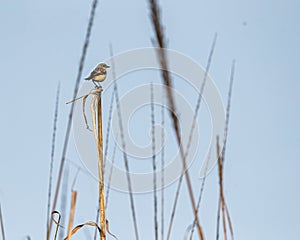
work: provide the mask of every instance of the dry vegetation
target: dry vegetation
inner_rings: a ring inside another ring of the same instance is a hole
[[[113,102],[116,102],[117,110],[119,119],[120,137],[123,147],[126,151],[126,145],[124,137],[124,127],[122,121],[122,109],[120,108],[118,86],[114,80],[114,89],[111,100],[108,125],[106,132],[105,152],[103,150],[102,127],[101,91],[96,93],[92,92],[80,98],[76,98],[78,92],[79,84],[82,78],[82,73],[92,30],[97,2],[97,0],[94,0],[92,6],[85,40],[77,76],[75,83],[73,95],[74,100],[70,102],[70,110],[63,148],[55,191],[53,199],[51,190],[52,186],[53,165],[54,157],[57,119],[58,113],[59,91],[58,86],[55,108],[51,157],[49,181],[47,220],[47,230],[46,239],[50,240],[52,235],[54,240],[56,240],[61,227],[61,214],[56,210],[63,174],[70,134],[74,108],[74,101],[83,98],[83,105],[85,108],[85,101],[89,94],[93,95],[92,105],[93,127],[92,131],[94,132],[97,145],[99,173],[99,208],[97,214],[96,222],[89,221],[74,227],[74,215],[76,208],[76,201],[77,191],[72,190],[71,208],[69,212],[69,219],[67,235],[65,239],[70,240],[73,234],[85,226],[90,226],[95,227],[95,231],[94,240],[99,236],[101,240],[106,239],[107,233],[116,238],[109,230],[108,223],[105,216],[106,203],[104,199],[108,200],[109,190],[109,185],[106,194],[104,194],[103,173],[104,166],[103,155],[107,155],[107,149],[109,136]],[[192,239],[195,228],[197,231],[197,239],[205,240],[205,231],[201,226],[201,222],[199,216],[199,210],[205,183],[205,178],[200,187],[200,192],[197,202],[194,194],[189,170],[186,163],[194,129],[199,110],[208,72],[210,68],[215,47],[216,41],[216,34],[214,37],[200,93],[196,103],[193,120],[191,127],[187,149],[183,149],[182,141],[180,133],[180,124],[176,116],[176,102],[172,90],[173,85],[171,76],[168,70],[168,60],[164,50],[166,47],[166,38],[163,25],[161,21],[161,12],[156,0],[149,0],[150,18],[152,23],[154,34],[153,44],[157,49],[157,57],[159,61],[161,69],[161,79],[167,90],[166,95],[169,108],[169,116],[172,122],[172,126],[175,133],[177,145],[179,149],[183,167],[181,176],[179,180],[175,194],[169,221],[166,239],[170,239],[174,219],[178,202],[178,198],[183,180],[185,178],[189,195],[190,205],[194,213],[193,224],[189,227],[186,235],[186,239]],[[226,147],[228,132],[231,99],[234,75],[234,63],[233,61],[231,73],[226,114],[226,125],[223,149],[220,149],[219,139],[217,149],[218,161],[219,183],[219,200],[217,222],[216,239],[220,238],[220,225],[222,222],[223,236],[224,240],[233,239],[233,227],[224,193],[224,183],[223,179]],[[123,158],[126,171],[130,205],[135,235],[135,239],[143,239],[142,233],[139,233],[135,202],[132,190],[132,184],[130,176],[130,167],[128,157],[124,150]],[[154,182],[153,196],[154,210],[154,235],[156,240],[165,238],[165,232],[163,227],[161,230],[161,237],[159,238],[158,228],[159,222],[157,206],[158,204],[158,198],[156,188],[157,182],[156,175],[153,180]],[[155,147],[154,130],[155,118],[153,100],[153,87],[151,84],[151,109],[153,164],[153,170],[155,174],[157,169],[155,157]],[[4,223],[0,206],[0,218],[2,239],[5,240]],[[164,212],[162,209],[161,218],[161,225],[164,225]],[[164,195],[162,190],[161,206],[164,206]],[[112,73],[115,79],[114,65],[112,63]],[[110,46],[111,55],[113,57],[112,46]],[[163,175],[160,182],[164,183]],[[161,114],[164,116],[164,109]],[[124,239],[120,235],[119,239]],[[164,117],[162,124],[164,126]],[[161,160],[164,161],[164,155]],[[228,228],[230,234],[228,237]],[[58,216],[57,220],[54,216]]]

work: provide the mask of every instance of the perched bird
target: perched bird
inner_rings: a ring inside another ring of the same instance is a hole
[[[111,67],[104,63],[99,63],[96,68],[91,72],[89,76],[84,79],[87,80],[92,80],[92,81],[95,85],[96,86],[100,86],[95,83],[96,82],[101,82],[105,80],[107,75],[107,73],[106,69]]]

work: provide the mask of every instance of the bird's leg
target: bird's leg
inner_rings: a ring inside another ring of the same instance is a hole
[[[102,88],[102,85],[101,87],[100,82],[97,82],[96,87],[98,88]]]
[[[94,80],[91,81],[94,83],[95,87],[99,86],[95,83],[95,81]]]

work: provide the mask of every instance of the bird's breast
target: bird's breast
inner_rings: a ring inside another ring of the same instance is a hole
[[[106,76],[105,74],[103,75],[99,75],[94,77],[93,80],[96,81],[101,81],[105,80]]]

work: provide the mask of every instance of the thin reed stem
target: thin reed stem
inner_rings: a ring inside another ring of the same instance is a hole
[[[109,109],[109,113],[108,118],[106,132],[105,144],[104,157],[104,172],[105,170],[106,163],[108,152],[109,147],[110,131],[112,116],[113,105],[114,101],[115,95],[114,89],[111,96],[111,97]],[[114,71],[114,69],[111,70]]]
[[[192,139],[194,131],[196,124],[197,117],[199,112],[205,87],[208,75],[209,70],[211,65],[213,55],[216,44],[217,36],[215,33],[214,37],[209,55],[207,64],[205,72],[201,86],[196,105],[192,122],[191,128],[189,134],[187,146],[185,154],[185,158],[187,158],[188,154],[192,141]],[[181,187],[184,173],[182,173],[179,179],[176,192],[171,215],[168,231],[168,235],[167,239],[170,239],[170,236],[173,224],[178,200]],[[199,207],[197,207],[197,212],[199,209]],[[194,226],[192,229],[192,233],[194,231],[193,230]]]
[[[157,56],[160,62],[162,79],[167,88],[167,96],[169,104],[170,111],[169,112],[172,120],[177,142],[179,148],[180,154],[182,161],[182,165],[183,170],[186,180],[187,186],[192,208],[195,216],[197,229],[199,234],[199,238],[202,240],[204,239],[203,233],[198,216],[193,191],[190,177],[186,162],[185,154],[183,148],[181,140],[180,129],[179,123],[176,117],[176,109],[175,104],[172,87],[172,83],[170,75],[169,76],[167,57],[164,51],[165,46],[165,41],[163,29],[161,22],[160,15],[160,11],[156,0],[149,0],[149,3],[151,11],[151,18],[156,37],[156,42],[159,47],[157,52]]]
[[[221,210],[220,212],[221,207],[221,203],[220,196],[218,202],[217,218],[216,233],[216,240],[219,240],[220,228],[220,216]]]
[[[139,239],[138,230],[135,207],[134,202],[131,179],[130,174],[128,158],[126,150],[126,146],[122,118],[120,103],[119,98],[118,89],[116,81],[116,77],[114,72],[113,70],[114,88],[116,101],[117,107],[117,111],[119,122],[120,134],[122,145],[123,152],[123,156],[126,173],[128,188],[130,200],[131,209],[134,227],[135,236],[136,240],[138,240]],[[112,44],[111,46],[110,44],[110,50],[111,58],[113,55]],[[112,58],[112,68],[115,68],[115,64]]]
[[[203,80],[201,86],[196,105],[192,122],[191,128],[189,134],[187,146],[185,154],[185,158],[187,158],[188,154],[192,141],[192,139],[194,131],[196,125],[196,121],[200,108],[204,90],[206,83],[208,75],[209,70],[211,65],[213,55],[216,43],[217,38],[217,34],[215,34],[209,55],[207,64]],[[173,205],[171,217],[168,232],[168,238],[166,239],[170,239],[170,235],[173,224],[178,200],[181,187],[184,173],[182,173],[179,179],[177,188]],[[193,224],[193,227],[191,231],[191,237],[194,231],[195,224]],[[197,205],[197,211],[199,210],[198,203]]]
[[[219,137],[217,137],[217,152],[218,162],[219,178],[219,182],[220,194],[219,192],[221,208],[219,211],[221,210],[222,214],[222,222],[223,226],[224,240],[227,240],[227,232],[225,214],[225,202],[223,188],[223,160],[220,149],[219,141]]]
[[[154,208],[154,224],[155,236],[155,240],[158,240],[158,224],[157,205],[157,181],[156,164],[155,145],[155,122],[154,103],[154,97],[153,84],[152,82],[150,86],[150,90],[151,112],[151,124],[152,144],[152,160],[153,180],[153,188]]]
[[[61,211],[60,212],[62,217],[61,218],[61,225],[64,226],[66,221],[66,217],[67,207],[66,209],[67,203],[67,196],[69,181],[69,171],[70,167],[69,162],[65,165],[62,182],[62,193],[60,197],[60,207]],[[61,228],[59,232],[59,236],[58,237],[59,239],[63,239],[65,235],[65,229],[63,228]]]
[[[51,220],[55,222],[56,223],[56,227],[55,231],[54,240],[58,239],[57,238],[58,231],[60,226],[61,218],[61,214],[57,211],[53,211],[55,212],[52,212],[51,216]],[[53,215],[56,214],[58,215],[58,220],[55,220]]]
[[[76,205],[77,195],[77,191],[72,191],[71,206],[71,208],[69,218],[68,231],[68,235],[67,240],[71,240],[73,224],[74,220],[75,209]]]
[[[1,203],[0,204],[0,224],[1,228],[2,240],[5,240],[5,236],[4,223],[2,214]]]
[[[161,188],[162,186],[161,193],[161,239],[163,240],[164,238],[164,223],[165,225],[164,218],[164,201],[165,203],[164,194],[164,190],[165,178],[164,173],[165,169],[165,148],[164,144],[165,140],[165,118],[164,99],[164,95],[162,101],[163,105],[161,107],[161,123],[162,129],[161,134],[162,144],[163,144],[161,152]]]
[[[229,124],[230,116],[231,102],[233,87],[234,80],[235,68],[235,60],[232,61],[232,62],[230,78],[230,82],[229,87],[227,99],[226,116],[225,128],[224,133],[224,140],[222,152],[222,157],[225,158],[225,156],[227,141],[228,136]]]
[[[112,167],[110,169],[108,181],[106,195],[106,210],[108,206],[108,204],[110,189],[111,182],[113,170],[113,166],[115,161],[115,157],[117,144],[115,142],[114,146],[112,158]]]
[[[79,85],[82,75],[82,71],[83,69],[89,43],[93,25],[97,6],[98,0],[93,0],[92,6],[91,10],[87,29],[84,43],[80,60],[78,72],[77,77],[75,83],[73,95],[73,99],[75,99],[77,95],[79,87]],[[68,119],[66,132],[60,164],[58,176],[56,187],[55,194],[52,206],[52,211],[54,211],[56,207],[58,197],[60,189],[62,175],[64,167],[65,160],[68,147],[68,143],[69,141],[72,122],[74,109],[74,104],[72,104],[70,110]],[[49,240],[52,226],[52,222],[50,222],[49,227],[47,231],[47,234],[46,239]]]
[[[175,214],[177,207],[177,205],[179,197],[180,189],[182,182],[183,178],[183,174],[180,175],[182,176],[180,176],[176,191],[174,200],[171,214],[170,219],[167,235],[167,240],[169,240],[171,236],[171,232],[173,224],[175,218]]]
[[[199,212],[201,202],[204,190],[204,188],[206,180],[206,176],[208,167],[208,163],[210,158],[211,152],[211,151],[210,149],[209,156],[209,157],[207,161],[206,160],[205,169],[205,174],[203,179],[202,182],[200,191],[197,204],[197,211]],[[195,228],[195,221],[194,219],[191,229],[190,240],[192,240],[193,235]]]
[[[235,239],[234,238],[232,223],[225,199],[224,193],[223,180],[223,173],[225,157],[228,134],[229,124],[230,112],[232,93],[234,76],[235,68],[235,61],[232,62],[232,63],[229,88],[227,102],[226,115],[226,119],[224,133],[224,138],[223,147],[221,151],[220,148],[219,143],[219,139],[217,136],[217,155],[218,159],[219,179],[219,196],[220,200],[219,202],[220,206],[218,208],[218,216],[217,223],[219,226],[220,219],[219,214],[220,216],[220,212],[222,212],[222,219],[223,227],[224,239],[226,240],[228,239],[227,234],[227,224],[228,224],[231,236],[231,239]],[[218,240],[219,231],[219,227],[218,225],[217,232],[217,238]]]
[[[56,98],[55,109],[54,114],[53,127],[52,136],[51,153],[50,162],[49,177],[48,194],[47,213],[47,220],[46,222],[47,226],[47,230],[49,227],[49,222],[51,221],[50,217],[51,207],[51,202],[52,188],[53,170],[54,161],[55,149],[56,138],[57,124],[58,118],[59,100],[60,89],[60,85],[59,83],[57,87]]]

